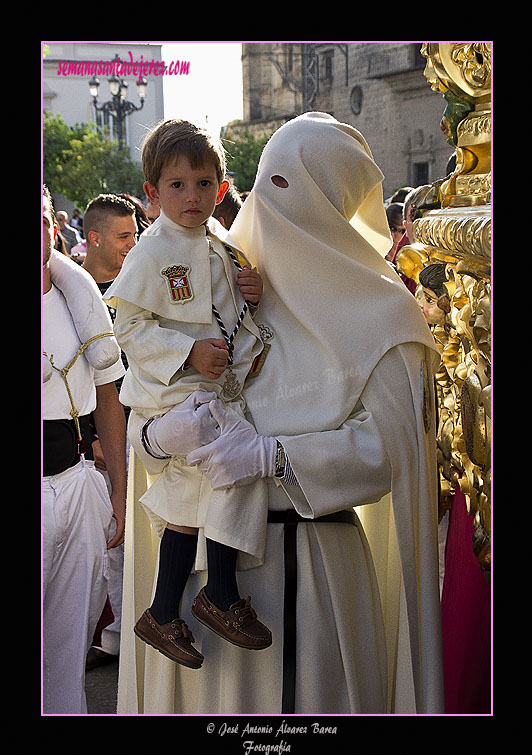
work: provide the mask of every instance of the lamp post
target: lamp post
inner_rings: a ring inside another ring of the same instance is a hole
[[[124,147],[124,134],[125,120],[127,116],[136,111],[140,111],[143,107],[146,94],[147,79],[143,77],[137,81],[137,91],[140,101],[140,106],[137,106],[133,103],[127,100],[128,83],[114,74],[108,80],[110,93],[113,99],[98,105],[97,100],[100,82],[95,76],[89,82],[89,92],[92,97],[95,109],[113,115],[117,121],[118,138],[120,150]],[[120,57],[116,54],[113,62],[118,62]]]

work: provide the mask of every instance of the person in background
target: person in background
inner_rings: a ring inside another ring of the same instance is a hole
[[[78,208],[74,209],[72,214],[71,223],[70,223],[73,228],[77,230],[80,235],[83,236],[83,219],[79,210],[77,209]]]
[[[404,203],[405,198],[410,191],[412,191],[412,187],[402,187],[396,190],[389,199],[388,204],[393,203],[400,203],[400,204]]]
[[[68,224],[68,215],[66,211],[58,211],[56,215],[57,220],[60,232],[65,242],[67,251],[69,254],[72,247],[81,242],[82,238],[77,229]]]
[[[86,253],[81,265],[94,279],[102,296],[120,271],[124,259],[137,240],[138,222],[142,222],[142,217],[137,220],[139,210],[129,197],[110,194],[101,194],[94,198],[87,206],[84,217]],[[87,655],[87,670],[115,661],[119,654],[121,623],[122,583],[124,551],[123,545],[110,553],[108,598],[113,616],[113,621],[102,629],[100,646],[91,646]],[[93,442],[93,450],[96,466],[110,486],[105,456],[97,436]],[[120,391],[123,375],[116,382],[116,389]],[[127,369],[127,361],[122,351],[121,357],[125,369]],[[110,317],[113,322],[115,313],[113,309],[109,308]],[[127,422],[128,408],[122,407]],[[129,446],[126,441],[126,459]]]
[[[92,200],[87,206],[84,217],[84,228],[87,247],[83,268],[90,273],[98,284],[110,284],[116,277],[120,271],[124,260],[130,250],[136,243],[138,230],[135,212],[135,208],[131,202],[114,194],[100,194]]]
[[[242,205],[242,201],[238,192],[231,183],[228,188],[221,203],[215,207],[213,215],[222,225],[222,226],[228,230],[231,226],[236,216]]]
[[[412,190],[405,198],[402,208],[402,215],[401,219],[403,224],[402,228],[403,232],[399,237],[399,225],[394,225],[395,231],[391,228],[394,241],[394,246],[386,256],[386,258],[394,268],[405,285],[412,294],[416,295],[417,285],[415,280],[410,278],[399,270],[397,268],[396,262],[397,256],[401,249],[412,242],[413,238],[413,222],[416,209],[413,203],[413,199],[417,196],[417,190]],[[394,222],[398,223],[398,217],[394,215]]]
[[[386,214],[391,235],[393,243],[386,256],[387,261],[392,261],[395,257],[397,246],[404,233],[403,210],[403,205],[400,203],[391,203],[386,208]]]

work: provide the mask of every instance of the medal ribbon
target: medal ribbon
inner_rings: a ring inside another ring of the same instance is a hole
[[[225,341],[229,348],[229,353],[228,364],[233,365],[233,342],[236,335],[242,324],[245,314],[248,309],[248,304],[246,301],[242,310],[238,318],[232,333],[229,336],[221,317],[213,303],[212,306],[212,310],[215,317],[222,332]],[[232,250],[228,247],[224,246],[226,251],[239,271],[243,269],[242,268]]]

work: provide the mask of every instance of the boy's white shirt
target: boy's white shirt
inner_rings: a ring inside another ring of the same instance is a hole
[[[122,402],[148,416],[160,415],[182,401],[195,390],[216,390],[220,396],[226,375],[215,382],[205,378],[195,370],[179,372],[189,354],[195,340],[209,338],[222,338],[222,333],[212,313],[213,298],[227,330],[231,332],[242,309],[244,301],[235,284],[236,267],[223,247],[225,230],[213,217],[205,225],[195,229],[182,228],[162,214],[142,235],[138,243],[129,253],[118,276],[105,295],[106,301],[116,308],[115,333],[130,362],[130,368],[124,380],[121,395]],[[233,371],[242,386],[254,359],[259,355],[263,348],[259,329],[247,311],[235,340]],[[187,266],[193,298],[180,304],[172,302],[167,281],[160,272],[174,265]],[[221,290],[230,292],[230,296],[220,296]]]

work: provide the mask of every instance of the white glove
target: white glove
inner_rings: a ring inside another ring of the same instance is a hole
[[[221,434],[214,442],[193,451],[187,455],[187,464],[197,467],[209,480],[213,489],[222,489],[247,485],[260,478],[274,476],[277,445],[276,439],[260,435],[246,423],[225,411],[221,400],[216,400],[209,404],[210,411],[220,428]]]
[[[183,402],[175,407],[164,415],[154,420],[146,426],[146,433],[148,444],[156,454],[166,456],[185,456],[192,450],[211,442],[217,438],[220,432],[218,425],[209,410],[209,402],[216,398],[216,394],[212,392],[196,391]]]

